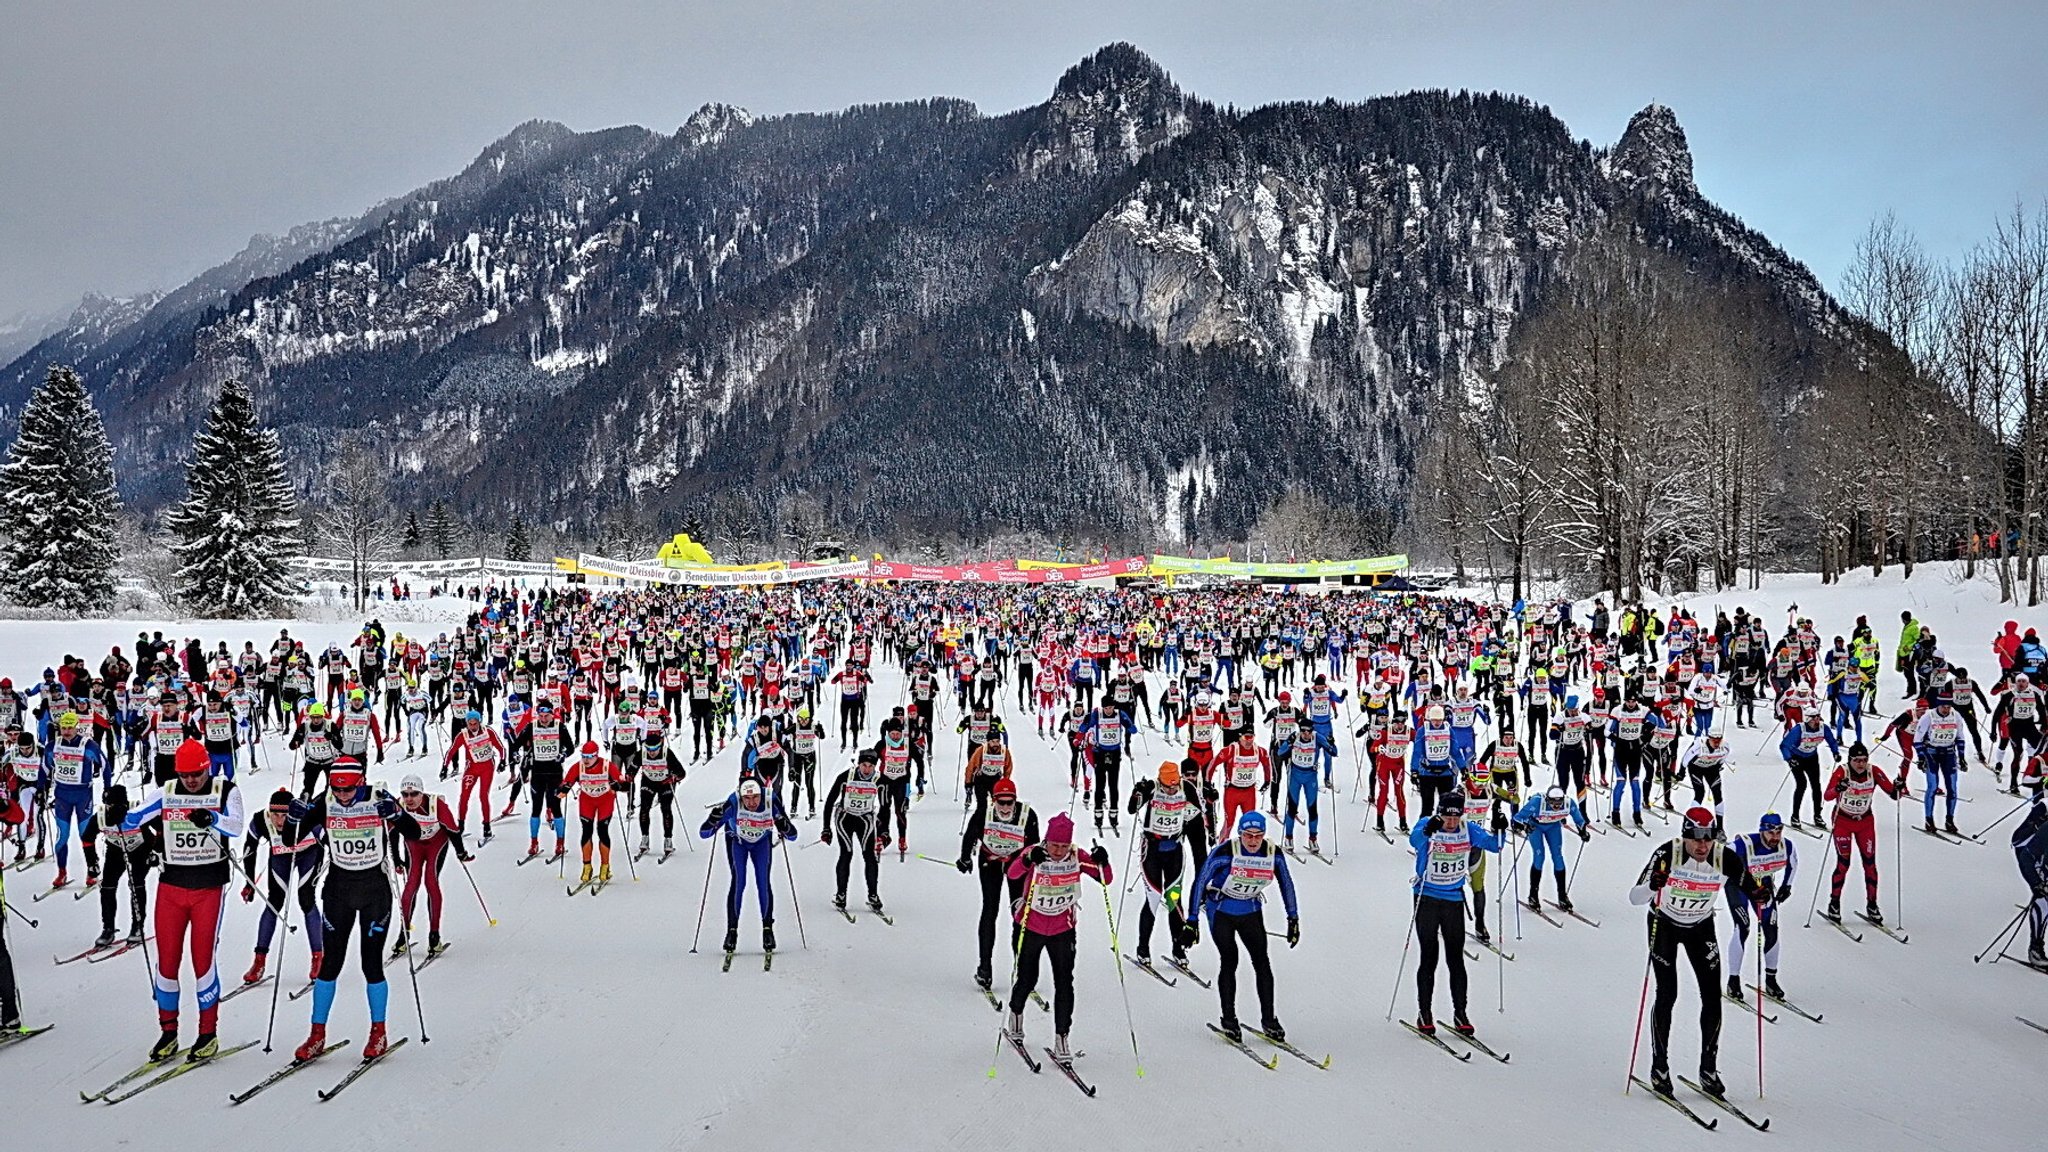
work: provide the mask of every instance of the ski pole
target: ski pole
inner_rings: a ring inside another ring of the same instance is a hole
[[[1756,990],[1753,995],[1756,1019],[1758,1070],[1758,1100],[1765,1098],[1765,1050],[1762,1002],[1763,998],[1765,954],[1763,934],[1763,909],[1759,908],[1757,918],[1757,979]]]
[[[2030,911],[2033,900],[2021,906],[2020,911],[2008,925],[1997,934],[1992,942],[1984,950],[1973,957],[1973,963],[1981,963],[1984,956],[1998,950],[2003,958],[2003,949],[2007,940],[2015,935],[2020,922]],[[1994,964],[1998,961],[1994,959]]]
[[[1404,944],[1390,996],[1385,1019],[1391,1023],[1394,1008],[1398,995],[1402,975],[1406,970],[1406,959],[1413,941],[1421,896],[1419,891],[1414,893],[1410,921],[1404,939]]]
[[[417,954],[415,949],[408,947],[406,953],[416,1011],[423,1046],[431,1041],[424,1022],[423,1009],[417,977]],[[272,1000],[275,1001],[275,988]]]
[[[273,991],[266,1031],[264,1052],[268,1054],[272,1051],[275,1023],[279,1000],[279,992],[284,981],[281,970],[273,979]],[[298,885],[294,884],[289,886],[295,890],[286,892],[286,913],[283,919],[289,929],[289,909],[297,901],[292,898]],[[286,878],[288,882],[296,880],[296,862],[287,865]],[[283,950],[283,943],[288,937],[288,933],[277,938],[280,955]]]
[[[801,914],[801,908],[792,866],[786,845],[788,840],[781,840],[780,845],[790,888],[791,903],[798,923],[800,939],[800,943],[804,949],[808,949],[807,939]]]
[[[620,830],[620,847],[626,858],[629,874],[634,882],[638,882],[637,868],[630,842],[630,831],[626,826],[625,819],[616,804],[612,816],[618,823]]]
[[[1967,839],[1980,844],[1984,843],[1983,837],[2023,809],[2029,806],[2032,802],[2031,798],[2023,800],[1979,833],[1975,835],[1967,836]]]
[[[1651,921],[1649,954],[1646,958],[1645,972],[1639,1002],[1638,1016],[1635,1025],[1624,1095],[1631,1094],[1635,1081],[1634,1070],[1639,1052],[1643,1017],[1646,1006],[1652,966],[1654,961],[1656,938],[1658,923],[1653,911]]]
[[[9,902],[0,897],[0,905],[27,924],[32,929],[39,928],[39,920],[31,917],[21,911]],[[0,919],[0,925],[4,925],[4,919]]]
[[[701,934],[701,928],[708,899],[708,889],[712,872],[715,868],[715,856],[707,856],[706,874],[702,893],[700,895],[700,907],[692,942],[690,953],[695,954],[698,950],[698,941]]]
[[[1895,795],[1894,800],[1895,824],[1894,842],[1895,858],[1894,866],[1895,888],[1895,909],[1897,913],[1899,929],[1904,930],[1903,905],[1902,825],[1902,801]]]
[[[1125,884],[1120,893],[1112,923],[1113,928],[1121,924],[1124,902],[1133,886],[1130,882]],[[1138,840],[1142,838],[1142,832],[1134,827],[1133,834],[1129,839],[1124,870],[1128,874],[1132,872],[1131,862]],[[1148,886],[1148,902],[1150,898]]]
[[[1763,741],[1757,748],[1754,755],[1760,755],[1771,742],[1772,738],[1783,724],[1783,720],[1781,716],[1774,724],[1771,729],[1767,730]]]
[[[1018,970],[1021,966],[1021,952],[1026,931],[1026,923],[1035,887],[1036,871],[1035,867],[1029,871],[1022,901],[1016,908],[1011,928],[1015,938],[1012,961],[1011,994],[1013,998],[1017,995]],[[1008,1020],[998,1034],[987,1075],[990,1080],[996,1078],[1001,1048],[1006,1036]],[[1011,1011],[1011,1015],[1018,1015],[1018,1011]]]
[[[1582,858],[1586,845],[1590,838],[1582,838],[1580,847],[1576,852],[1573,864],[1566,882],[1567,893],[1573,888],[1577,869]],[[1580,829],[1584,830],[1583,824]]]
[[[1145,1073],[1129,1001],[1127,980],[1123,969],[1118,936],[1118,922],[1112,911],[1107,885],[1101,885],[1105,914],[1109,929],[1109,942],[1112,960],[1117,972],[1126,1014],[1127,1026],[1132,1046],[1136,1076],[1143,1078]],[[1135,834],[1132,839],[1135,845]]]
[[[492,916],[470,869],[467,862],[462,856],[458,854],[457,859],[477,898],[490,927],[498,925],[496,919]]]

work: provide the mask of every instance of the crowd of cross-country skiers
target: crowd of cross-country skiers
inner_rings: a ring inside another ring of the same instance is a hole
[[[1252,969],[1260,1038],[1285,1049],[1268,941],[1302,939],[1293,864],[1323,859],[1324,805],[1347,758],[1380,837],[1390,814],[1413,853],[1414,1032],[1440,1047],[1436,970],[1447,970],[1451,1036],[1481,1047],[1467,1010],[1466,931],[1487,948],[1487,854],[1528,852],[1527,908],[1574,915],[1564,839],[1612,832],[1653,841],[1633,899],[1651,908],[1651,1088],[1670,1094],[1668,1043],[1682,953],[1702,989],[1699,1085],[1717,1098],[1720,1005],[1743,990],[1716,948],[1716,912],[1727,897],[1729,956],[1761,931],[1767,966],[1761,993],[1779,999],[1778,907],[1790,897],[1799,859],[1777,811],[1734,831],[1721,798],[1731,728],[1768,729],[1788,772],[1791,828],[1834,842],[1827,915],[1835,923],[1852,857],[1861,856],[1868,922],[1881,927],[1874,800],[1920,787],[1926,832],[1949,836],[1967,756],[2034,801],[2011,838],[2032,898],[2027,962],[2048,969],[2048,810],[2042,803],[2045,650],[2034,629],[1943,641],[1908,613],[1889,665],[1868,620],[1828,638],[1795,610],[1779,627],[1740,608],[1712,619],[1556,603],[1506,606],[1446,597],[818,584],[799,589],[489,590],[461,626],[407,636],[371,620],[351,643],[310,650],[283,628],[267,648],[139,636],[131,652],[64,661],[23,684],[0,677],[0,852],[14,873],[50,860],[52,891],[72,883],[74,837],[103,928],[90,954],[156,943],[153,1064],[214,1059],[223,986],[213,949],[230,899],[264,903],[243,988],[262,982],[280,918],[299,917],[312,942],[310,1023],[298,1064],[331,1050],[325,1025],[352,947],[368,991],[367,1061],[387,1051],[385,958],[406,954],[417,900],[426,895],[429,959],[441,953],[442,872],[524,814],[528,860],[566,864],[572,798],[581,890],[599,891],[612,877],[612,827],[638,822],[638,859],[659,816],[662,860],[674,851],[675,789],[696,765],[718,763],[733,786],[696,829],[725,847],[727,963],[751,876],[766,954],[775,949],[772,854],[808,821],[836,851],[834,907],[844,916],[856,859],[869,913],[883,917],[881,856],[908,856],[909,810],[951,772],[964,808],[958,850],[935,857],[978,881],[978,984],[1021,1056],[1025,1010],[1049,972],[1055,1059],[1072,1074],[1073,975],[1084,882],[1112,885],[1116,863],[1100,836],[1122,837],[1145,882],[1131,963],[1154,975],[1154,937],[1183,974],[1206,936],[1217,956],[1218,1035],[1248,1052],[1236,997],[1239,970]],[[1025,734],[1065,749],[1069,792],[1026,798],[1010,741]],[[0,950],[0,1029],[22,1027],[12,965]],[[181,969],[190,958],[198,1034],[183,1047]],[[235,781],[257,767],[290,781],[250,802]],[[888,665],[902,680],[896,701],[870,702],[875,673]],[[269,764],[265,732],[287,734],[288,764]],[[1285,929],[1267,930],[1267,895],[1278,893]],[[1887,719],[1880,679],[1907,704]],[[1963,665],[1963,652],[1985,653],[1982,681]],[[1680,835],[1651,836],[1645,808]],[[431,786],[460,773],[453,803]],[[997,960],[1009,961],[1007,996],[995,988]]]

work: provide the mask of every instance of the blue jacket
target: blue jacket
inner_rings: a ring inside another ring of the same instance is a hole
[[[1431,882],[1427,875],[1431,853],[1432,827],[1441,828],[1437,816],[1417,822],[1409,835],[1411,847],[1415,849],[1415,877],[1421,895],[1437,899],[1463,901],[1467,876],[1461,874],[1453,884]],[[1500,852],[1501,844],[1499,838],[1468,818],[1464,823],[1463,833],[1469,835],[1471,847],[1492,852]]]
[[[708,839],[723,830],[732,841],[738,842],[736,819],[742,802],[735,791],[711,812],[699,829],[700,838]],[[786,814],[780,796],[771,791],[763,794],[770,802],[776,827],[785,840],[795,840],[798,834],[796,827]],[[765,838],[758,843],[771,843]]]
[[[113,765],[101,752],[98,741],[88,738],[83,738],[85,779],[78,785],[58,785],[54,778],[54,751],[57,743],[53,741],[44,744],[42,750],[45,779],[51,787],[90,787],[94,776],[100,777],[102,788],[113,783]]]
[[[1299,743],[1298,733],[1280,741],[1277,746],[1276,768],[1284,766],[1291,770],[1310,772],[1315,772],[1318,764],[1312,763],[1306,767],[1294,765],[1291,761],[1291,752],[1295,745]],[[1339,755],[1339,751],[1332,735],[1327,729],[1318,729],[1310,741],[1318,750],[1327,752],[1333,757]]]
[[[1219,912],[1232,915],[1243,915],[1258,911],[1261,906],[1260,900],[1228,898],[1221,893],[1230,872],[1238,841],[1233,837],[1220,842],[1203,863],[1197,878],[1198,912],[1205,911],[1209,914],[1213,931],[1213,917]],[[1272,857],[1276,882],[1280,889],[1287,916],[1291,919],[1298,915],[1296,896],[1288,865],[1288,856],[1269,839],[1264,844],[1265,851]]]
[[[1788,760],[1799,752],[1799,733],[1804,726],[1803,722],[1790,728],[1780,742],[1781,757]],[[1831,728],[1824,724],[1820,730],[1825,743],[1838,761],[1840,757],[1840,745]]]

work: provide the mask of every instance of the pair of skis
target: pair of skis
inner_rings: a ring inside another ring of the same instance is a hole
[[[726,972],[730,971],[737,950],[728,950],[723,953],[723,960],[720,972]],[[773,951],[763,951],[763,972],[772,971]]]
[[[80,1092],[82,1103],[102,1102],[111,1105],[125,1101],[197,1069],[256,1046],[258,1042],[254,1040],[218,1051],[213,1055],[196,1059],[189,1057],[179,1061],[176,1053],[161,1060],[149,1060],[98,1092]]]
[[[525,854],[515,861],[515,865],[521,866],[541,857],[538,851]],[[559,848],[546,857],[545,863],[555,863],[565,854],[565,849]]]
[[[870,907],[868,912],[888,925],[893,926],[894,922],[892,917],[877,909]],[[846,920],[850,924],[856,924],[857,920],[853,912],[843,905],[838,905],[837,910]]]
[[[95,964],[117,957],[152,940],[154,936],[149,936],[139,943],[134,943],[124,940],[111,944],[104,948],[96,946],[69,957],[52,957],[56,966],[64,966],[82,960]]]
[[[1048,1060],[1061,1070],[1068,1080],[1086,1096],[1092,1099],[1096,1094],[1096,1088],[1081,1077],[1074,1065],[1075,1056],[1062,1057],[1049,1048],[1041,1048]],[[1042,1064],[1030,1054],[1021,1037],[1005,1029],[1002,1033],[1004,1040],[1025,1064],[1034,1075],[1042,1072]]]
[[[572,886],[566,887],[566,895],[573,897],[586,891],[593,896],[598,895],[612,881],[608,879],[594,878],[590,880],[584,880]]]
[[[345,1039],[326,1046],[312,1058],[304,1060],[295,1058],[282,1068],[243,1092],[229,1095],[231,1105],[241,1104],[316,1062],[328,1054],[349,1045],[352,1041]],[[379,1055],[363,1059],[332,1087],[318,1092],[318,1099],[323,1102],[331,1100],[359,1079],[364,1073],[404,1046],[410,1038],[400,1038]]]
[[[1403,1019],[1398,1022],[1417,1037],[1463,1063],[1470,1062],[1472,1053],[1452,1047],[1437,1030],[1425,1031],[1411,1021]],[[1474,1035],[1451,1028],[1448,1034],[1498,1062],[1505,1064],[1509,1062],[1512,1054],[1497,1051]]]

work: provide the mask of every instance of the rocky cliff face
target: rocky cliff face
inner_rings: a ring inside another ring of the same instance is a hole
[[[240,257],[124,324],[49,339],[0,373],[0,402],[14,407],[52,359],[79,364],[105,411],[128,496],[145,507],[175,494],[179,456],[220,379],[247,378],[309,483],[345,431],[381,446],[405,501],[451,495],[484,513],[513,506],[572,530],[628,505],[646,520],[719,500],[764,509],[798,495],[846,535],[932,529],[977,534],[1093,526],[1178,545],[1239,534],[1291,484],[1393,518],[1404,505],[1416,437],[1445,388],[1478,388],[1571,238],[1614,219],[1713,274],[1762,283],[1795,323],[1823,332],[1838,313],[1809,273],[1696,192],[1682,130],[1667,108],[1644,109],[1611,152],[1576,141],[1548,111],[1515,97],[1434,92],[1226,113],[1186,94],[1136,48],[1113,44],[1062,75],[1046,103],[995,118],[948,99],[768,118],[709,104],[668,136],[633,127],[579,134],[547,121],[522,125],[450,179]]]

